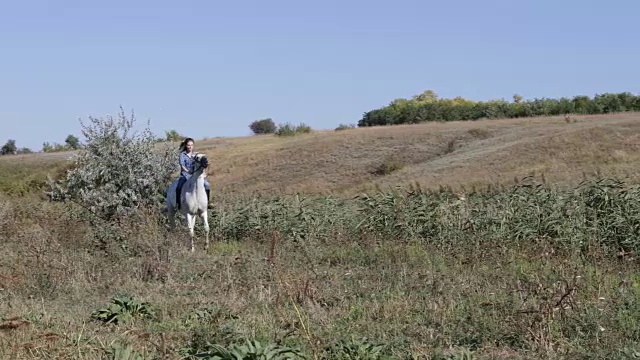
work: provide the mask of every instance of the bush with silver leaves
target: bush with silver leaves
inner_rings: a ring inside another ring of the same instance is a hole
[[[129,215],[136,212],[141,208],[158,207],[162,204],[166,190],[172,175],[177,170],[178,148],[169,144],[159,144],[147,125],[142,133],[133,132],[135,120],[133,111],[128,119],[124,111],[121,107],[117,119],[109,115],[104,118],[89,117],[90,122],[86,124],[80,121],[86,145],[77,153],[75,165],[61,182],[49,178],[50,191],[47,192],[53,200],[68,200],[80,205],[102,219],[109,221],[124,215]]]

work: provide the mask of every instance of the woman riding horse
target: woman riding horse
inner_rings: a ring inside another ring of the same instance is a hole
[[[194,149],[195,143],[192,138],[186,138],[180,145],[180,151],[179,162],[181,170],[176,189],[176,198],[177,208],[180,209],[180,196],[182,187],[186,181],[190,178],[194,171],[194,167],[195,163],[193,158],[195,154]],[[208,209],[213,208],[209,202],[210,198],[210,185],[206,177],[204,183],[207,196]]]

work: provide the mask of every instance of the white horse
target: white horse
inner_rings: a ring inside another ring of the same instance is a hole
[[[205,234],[205,250],[207,250],[209,245],[209,236],[208,211],[207,213],[208,202],[204,184],[206,175],[205,170],[209,165],[208,160],[204,154],[197,153],[194,157],[195,168],[193,174],[182,186],[180,200],[180,213],[186,216],[188,229],[190,234],[190,243],[191,251],[195,252],[194,243],[194,230],[196,217],[200,217],[204,226]],[[177,209],[176,190],[178,180],[173,181],[168,190],[165,201],[167,211],[171,230],[175,230],[175,217]]]

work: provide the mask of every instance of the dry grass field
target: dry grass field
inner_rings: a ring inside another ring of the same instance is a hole
[[[548,180],[555,183],[574,184],[583,179],[583,173],[591,174],[597,171],[613,175],[630,176],[637,182],[640,159],[640,113],[575,117],[576,123],[567,124],[563,117],[526,119],[492,120],[469,122],[435,123],[354,129],[342,131],[325,131],[284,139],[269,136],[199,141],[196,147],[214,159],[215,183],[218,190],[224,192],[267,191],[317,193],[351,193],[374,186],[400,185],[417,182],[427,187],[437,187],[441,185],[466,186],[513,182],[512,178],[544,173]],[[373,173],[387,161],[402,168],[381,178]]]
[[[355,193],[377,186],[386,187],[419,182],[425,189],[446,185],[458,188],[513,182],[514,177],[544,174],[546,180],[559,185],[573,185],[597,172],[628,178],[632,182],[639,181],[640,149],[640,113],[623,113],[609,115],[575,116],[576,123],[566,123],[564,117],[469,121],[363,128],[340,131],[322,131],[290,137],[262,136],[197,140],[196,150],[207,154],[212,160],[212,181],[216,192],[241,194],[265,191],[283,193]],[[0,159],[0,167],[4,174],[0,178],[0,184],[8,182],[14,184],[26,175],[28,181],[42,180],[46,171],[56,171],[72,153],[64,152],[13,156]],[[376,175],[376,170],[385,165],[400,169],[384,176]]]
[[[41,184],[47,173],[60,173],[71,153],[17,155],[0,157],[0,359],[187,359],[208,352],[212,360],[216,344],[229,349],[251,339],[265,344],[298,348],[310,359],[631,359],[640,357],[640,263],[636,252],[640,247],[640,113],[582,116],[567,124],[563,117],[440,123],[314,132],[291,137],[263,136],[196,140],[196,150],[207,153],[213,165],[210,176],[216,208],[210,213],[214,242],[206,254],[199,241],[194,255],[184,249],[185,234],[168,234],[161,216],[120,224],[127,241],[110,240],[108,229],[84,220],[77,209],[49,201],[31,190]],[[544,186],[495,191],[531,174]],[[93,314],[102,309],[102,316],[118,315],[119,322],[106,324]],[[108,308],[111,299],[125,294],[121,308]],[[596,181],[583,189],[580,184],[586,178]],[[620,178],[625,184],[605,181],[600,178]],[[365,191],[370,197],[352,199]]]

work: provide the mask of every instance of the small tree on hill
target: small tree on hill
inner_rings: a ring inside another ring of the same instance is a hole
[[[271,134],[275,133],[277,129],[276,125],[270,117],[265,119],[259,120],[252,122],[249,126],[255,135],[262,134]]]
[[[173,130],[165,131],[165,140],[174,142],[179,141],[184,137],[179,134],[176,130],[172,129]]]
[[[76,136],[69,134],[65,140],[65,142],[68,148],[71,149],[76,150],[80,148],[81,147],[80,140]]]
[[[16,141],[12,139],[9,139],[0,149],[0,154],[3,155],[12,155],[17,153],[17,150]]]
[[[133,113],[129,119],[121,108],[117,120],[111,116],[104,118],[89,117],[90,123],[86,125],[81,121],[82,133],[86,139],[84,147],[80,150],[74,168],[68,172],[65,179],[59,182],[49,178],[50,191],[47,193],[55,200],[71,200],[104,220],[108,221],[123,215],[135,213],[144,207],[155,207],[162,203],[167,185],[168,176],[176,170],[177,150],[169,146],[159,150],[155,137],[148,127],[141,134],[131,133],[135,120]]]

